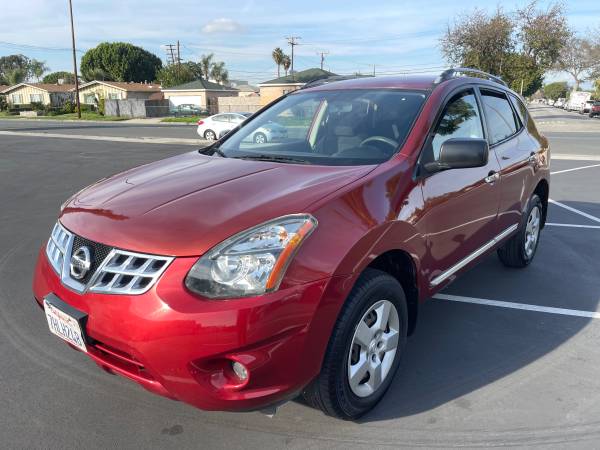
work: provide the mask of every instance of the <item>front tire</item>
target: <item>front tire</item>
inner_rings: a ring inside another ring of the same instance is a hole
[[[303,396],[311,406],[321,409],[325,414],[347,420],[354,420],[371,410],[381,399],[389,387],[398,368],[407,337],[408,321],[406,298],[401,285],[396,279],[384,272],[368,268],[359,278],[345,303],[332,333],[320,374],[304,391]]]
[[[209,129],[204,132],[204,138],[209,141],[213,141],[216,140],[216,136],[215,132]]]
[[[538,195],[534,194],[530,199],[527,211],[525,215],[525,221],[521,226],[518,232],[501,247],[496,251],[501,262],[507,267],[520,268],[528,266],[534,258],[538,246],[543,217],[543,208],[542,203]]]
[[[267,142],[267,138],[265,134],[261,132],[259,132],[254,135],[254,143],[257,144],[263,144]]]

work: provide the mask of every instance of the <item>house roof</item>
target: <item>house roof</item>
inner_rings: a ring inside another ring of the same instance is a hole
[[[7,93],[16,89],[27,86],[36,88],[52,93],[68,92],[74,89],[74,85],[68,84],[61,84],[63,85],[56,84],[34,83],[21,83],[17,84],[3,89],[5,90],[0,90],[1,93]]]
[[[308,82],[325,78],[332,76],[337,76],[333,73],[319,68],[311,68],[296,73],[260,83],[259,86],[266,85],[291,84],[304,84]]]
[[[82,89],[95,84],[102,84],[116,88],[124,91],[131,92],[160,92],[161,88],[159,84],[155,83],[151,83],[147,84],[143,83],[123,82],[93,80],[80,86],[80,89]]]
[[[162,89],[164,91],[175,91],[198,90],[212,90],[233,91],[237,91],[238,89],[222,85],[203,79],[199,79],[194,81],[183,84],[180,85]]]
[[[242,92],[257,92],[259,91],[258,87],[246,84],[247,85],[240,85],[236,87],[236,89]]]

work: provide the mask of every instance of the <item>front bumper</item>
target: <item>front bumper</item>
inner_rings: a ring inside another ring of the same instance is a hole
[[[256,409],[285,400],[297,393],[318,373],[325,348],[314,348],[315,337],[311,330],[311,323],[329,282],[329,278],[251,298],[227,300],[203,300],[187,291],[182,281],[197,258],[178,258],[174,260],[154,287],[142,295],[79,294],[64,286],[50,265],[42,248],[38,257],[33,284],[34,297],[40,305],[46,295],[53,293],[66,303],[88,315],[85,332],[89,340],[89,355],[102,369],[130,378],[154,393],[186,402],[202,409],[239,411]],[[231,370],[231,361],[239,361],[249,369],[249,377],[246,383],[240,383]],[[323,330],[319,342],[326,342],[327,330]]]

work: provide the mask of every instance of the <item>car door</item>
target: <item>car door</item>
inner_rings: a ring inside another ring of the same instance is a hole
[[[484,115],[486,119],[490,148],[494,150],[499,160],[501,178],[499,182],[500,192],[500,201],[498,217],[499,228],[505,229],[519,223],[521,218],[522,210],[528,199],[530,194],[528,187],[532,185],[533,169],[536,151],[538,147],[524,130],[526,115],[521,119],[521,114],[527,114],[525,107],[520,111],[512,106],[517,99],[511,99],[512,95],[499,90],[481,87],[480,92]]]
[[[445,170],[431,174],[423,173],[421,169],[426,162],[436,161],[439,157],[442,143],[451,138],[482,139],[486,137],[480,105],[474,88],[467,88],[452,96],[445,106],[436,125],[428,138],[420,159],[420,180],[424,201],[425,214],[420,224],[421,230],[425,237],[427,248],[424,264],[429,268],[429,282],[433,289],[453,277],[456,272],[478,256],[499,232],[496,219],[499,205],[500,193],[497,182],[499,165],[492,149],[489,155],[487,164],[481,167]]]
[[[225,134],[231,129],[231,125],[229,121],[228,114],[219,114],[212,117],[212,121],[214,125],[214,130],[216,134],[217,138],[218,138]]]

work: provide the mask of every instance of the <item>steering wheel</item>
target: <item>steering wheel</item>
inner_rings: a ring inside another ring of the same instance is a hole
[[[373,141],[377,142],[381,142],[393,147],[394,150],[398,147],[399,143],[390,138],[388,138],[384,136],[372,136],[370,137],[365,139],[361,142],[359,146],[361,147],[366,144]]]

